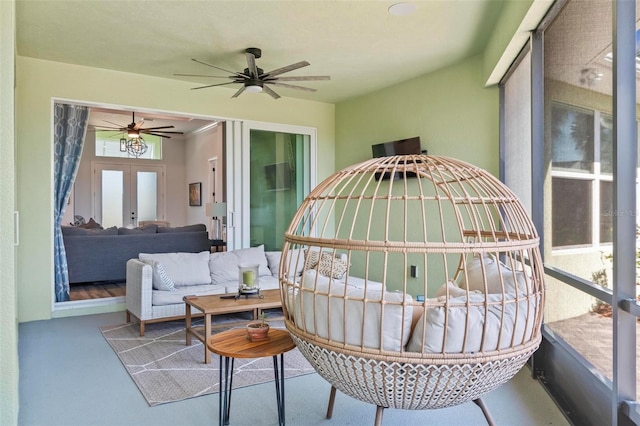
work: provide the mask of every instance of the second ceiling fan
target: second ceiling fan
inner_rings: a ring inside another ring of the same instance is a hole
[[[195,59],[191,59],[195,62],[232,74],[228,76],[196,75],[192,74],[174,74],[177,76],[198,77],[219,78],[227,78],[233,80],[228,82],[195,87],[192,90],[232,84],[242,84],[242,86],[231,98],[237,97],[245,91],[250,92],[265,92],[275,99],[281,98],[270,86],[280,87],[311,92],[315,92],[316,89],[285,83],[286,82],[297,81],[330,80],[330,76],[304,76],[278,77],[282,74],[310,65],[307,61],[302,61],[285,66],[265,73],[262,68],[257,67],[256,60],[261,57],[261,49],[253,47],[245,49],[245,54],[247,62],[247,67],[241,72],[230,71],[217,66]]]
[[[125,126],[120,125],[120,124],[105,120],[104,121],[118,127],[98,126],[99,128],[118,131],[126,133],[129,138],[136,138],[140,136],[140,134],[147,134],[166,138],[170,138],[169,134],[183,134],[183,132],[175,131],[168,131],[163,129],[173,129],[174,125],[151,127],[143,128],[144,118],[140,119],[136,124],[135,117],[135,112],[132,112],[132,122]]]

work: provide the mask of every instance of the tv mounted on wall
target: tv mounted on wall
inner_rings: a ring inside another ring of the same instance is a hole
[[[406,139],[399,140],[372,145],[373,158],[399,155],[406,155],[427,153],[421,149],[420,137],[414,137]],[[385,180],[393,178],[394,180],[402,178],[402,172],[395,172],[391,177],[392,173],[377,173],[375,178]],[[407,177],[416,177],[415,173],[411,172],[407,172]]]
[[[399,140],[378,144],[372,145],[372,149],[373,157],[381,157],[397,155],[420,154],[422,153],[420,137],[413,137],[406,139]]]

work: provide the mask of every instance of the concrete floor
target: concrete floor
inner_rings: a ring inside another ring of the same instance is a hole
[[[149,407],[114,353],[103,338],[99,330],[99,326],[125,323],[124,312],[21,323],[19,328],[20,384],[20,402],[19,425],[87,426],[92,425],[209,425],[217,423],[218,394],[208,395],[153,407]],[[373,425],[376,407],[338,393],[332,420],[325,419],[325,415],[330,385],[316,373],[286,380],[286,420],[289,425]],[[483,398],[497,425],[521,426],[556,425],[569,425],[568,421],[539,383],[532,379],[529,370],[525,367],[512,380]],[[233,395],[230,425],[272,425],[277,423],[273,382],[235,390]],[[384,410],[383,425],[487,425],[479,408],[470,402],[456,407],[426,411]],[[244,408],[242,402],[251,399],[252,409]]]

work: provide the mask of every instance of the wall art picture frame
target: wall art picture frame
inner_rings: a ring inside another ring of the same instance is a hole
[[[201,182],[198,182],[194,183],[190,183],[189,186],[189,206],[201,206],[202,204],[201,191],[201,186],[202,186]]]

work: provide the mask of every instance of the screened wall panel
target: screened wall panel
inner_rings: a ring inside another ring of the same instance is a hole
[[[530,216],[531,214],[531,177],[532,173],[531,164],[531,58],[530,53],[526,53],[504,85],[504,131],[503,140],[505,157],[509,160],[504,162],[504,174],[503,179],[506,185],[517,194]]]

